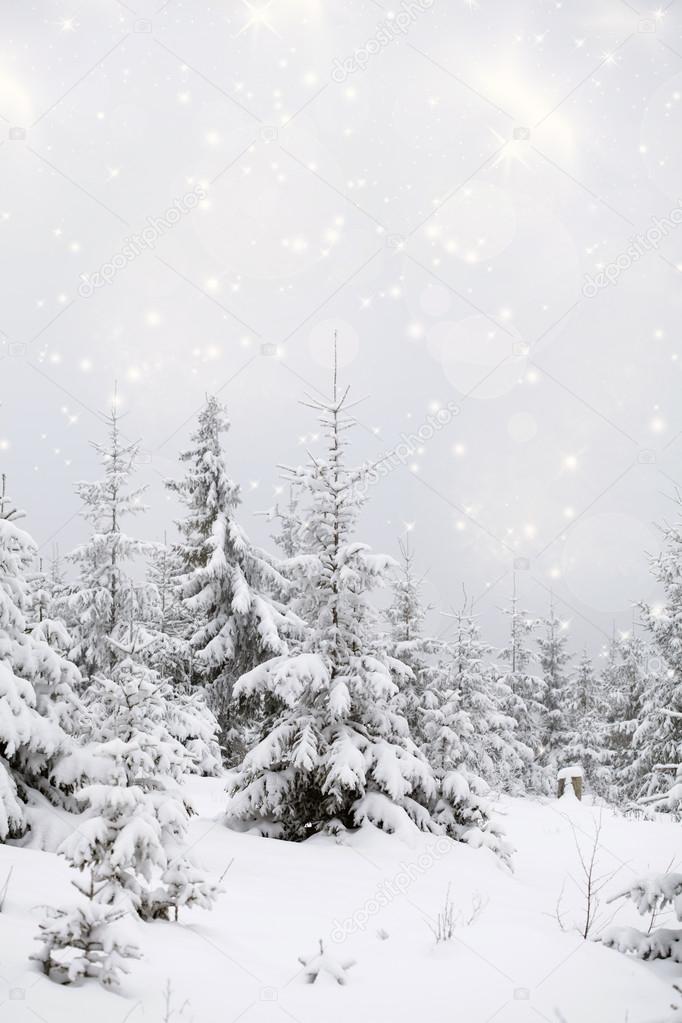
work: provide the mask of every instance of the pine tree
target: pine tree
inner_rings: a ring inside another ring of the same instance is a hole
[[[500,656],[504,669],[499,677],[499,682],[506,692],[506,698],[503,709],[517,722],[516,738],[529,752],[525,760],[523,774],[512,780],[512,790],[523,789],[535,792],[548,792],[552,784],[549,771],[542,764],[545,717],[544,709],[546,686],[544,680],[529,670],[532,657],[527,641],[534,631],[537,623],[519,606],[516,577],[514,572],[511,607],[503,610],[510,623],[510,637],[508,645],[502,650]]]
[[[174,736],[172,721],[173,690],[154,671],[135,660],[135,636],[108,678],[97,675],[83,696],[89,712],[89,735],[99,766],[96,781],[81,788],[77,795],[84,809],[84,820],[62,849],[70,863],[80,871],[90,871],[98,902],[108,906],[124,903],[145,919],[166,918],[178,908],[179,871],[186,875],[188,888],[181,898],[186,905],[215,898],[219,890],[190,866],[182,849],[190,813],[179,784],[189,765],[190,754]]]
[[[567,704],[569,684],[567,670],[571,658],[566,649],[567,644],[566,625],[557,618],[552,597],[548,617],[540,623],[546,633],[538,639],[539,662],[545,687],[544,692],[544,732],[542,742],[542,762],[548,766],[550,773],[553,777],[558,769],[565,766],[566,746],[570,739],[571,731],[567,716]]]
[[[405,677],[401,692],[402,712],[406,718],[413,738],[419,745],[422,735],[422,709],[430,654],[434,654],[439,648],[438,642],[423,635],[424,622],[429,608],[423,606],[420,581],[416,573],[414,562],[414,552],[410,549],[408,533],[404,541],[399,541],[401,559],[399,571],[394,574],[392,585],[394,599],[385,614],[390,628],[388,647],[390,654],[410,669],[410,674]]]
[[[0,493],[0,707],[0,841],[21,836],[31,824],[27,807],[40,793],[54,803],[66,804],[71,787],[82,777],[88,766],[87,754],[78,750],[72,734],[82,710],[76,692],[80,684],[79,672],[39,635],[28,632],[24,614],[27,600],[27,578],[35,557],[35,546],[30,536],[15,523],[21,517],[8,497],[3,475]]]
[[[189,642],[192,630],[192,619],[182,601],[180,584],[181,564],[177,551],[169,544],[164,533],[164,542],[152,545],[152,555],[148,562],[145,600],[141,612],[145,633],[151,641],[145,654],[145,662],[165,679],[173,682],[174,686],[187,690],[194,684],[194,655]]]
[[[433,814],[437,823],[453,838],[477,846],[485,846],[505,858],[512,852],[493,816],[489,780],[497,781],[508,772],[516,775],[523,768],[523,757],[514,737],[515,722],[499,710],[494,701],[494,681],[482,660],[488,651],[480,639],[477,624],[465,607],[455,617],[455,637],[442,645],[437,663],[426,670],[426,688],[422,701],[422,751],[432,766],[438,783],[438,798]]]
[[[410,738],[406,721],[396,710],[400,679],[408,673],[407,667],[387,654],[370,599],[371,590],[385,583],[392,559],[374,554],[354,537],[358,514],[365,499],[359,487],[364,472],[346,467],[347,431],[353,426],[347,390],[339,396],[335,373],[332,399],[309,402],[320,417],[326,452],[290,474],[304,509],[298,570],[300,583],[296,612],[308,625],[295,652],[274,657],[241,678],[236,689],[241,696],[271,700],[264,739],[246,755],[229,785],[228,822],[272,836],[298,840],[320,831],[353,828],[368,820],[391,831],[401,827],[408,817],[424,830],[435,828],[428,807],[436,792],[432,772]]]
[[[663,528],[664,548],[652,561],[653,573],[664,593],[664,607],[655,608],[645,604],[641,606],[643,621],[651,638],[653,648],[649,662],[649,683],[642,697],[640,719],[633,737],[636,754],[637,796],[654,798],[666,792],[670,784],[671,772],[682,759],[682,495],[678,493],[676,508],[677,520]],[[667,800],[661,806],[669,807]]]
[[[587,782],[598,795],[604,793],[604,740],[606,708],[599,681],[595,675],[593,664],[585,649],[570,679],[565,707],[566,723],[570,737],[564,748],[565,766],[579,765],[583,767]]]
[[[117,658],[111,641],[126,631],[131,616],[140,619],[139,594],[127,573],[127,564],[135,557],[145,555],[149,545],[124,533],[121,526],[126,518],[145,510],[141,498],[146,488],[131,489],[131,478],[134,472],[139,449],[139,443],[124,443],[119,429],[119,416],[115,402],[108,418],[109,438],[107,445],[93,444],[103,467],[103,479],[89,483],[83,482],[76,484],[76,491],[84,506],[83,516],[94,528],[90,539],[71,553],[68,558],[78,569],[78,581],[68,598],[67,625],[73,637],[74,645],[71,655],[88,679],[98,672],[109,672]]]
[[[453,615],[455,627],[453,638],[444,644],[441,659],[445,659],[453,684],[460,694],[462,704],[472,721],[474,741],[469,753],[468,766],[482,777],[489,786],[504,790],[512,789],[514,780],[521,776],[530,757],[530,751],[519,739],[517,722],[504,710],[509,701],[509,691],[505,685],[501,685],[490,659],[492,648],[481,639],[480,628],[471,608],[465,603],[463,609]]]
[[[605,735],[605,776],[608,780],[607,787],[607,798],[617,803],[628,803],[637,797],[640,781],[636,761],[637,756],[634,741],[641,717],[644,696],[649,684],[649,652],[645,641],[636,635],[633,620],[633,630],[617,637],[614,633],[604,678],[608,702]]]
[[[215,397],[210,397],[201,413],[191,446],[179,458],[188,466],[184,480],[168,483],[187,508],[187,516],[179,525],[183,540],[177,547],[182,572],[181,583],[184,606],[196,624],[190,645],[196,656],[195,668],[207,685],[211,707],[219,721],[221,741],[229,764],[244,752],[246,722],[233,698],[234,685],[240,676],[268,658],[287,653],[286,633],[293,623],[291,617],[276,598],[287,590],[287,582],[273,561],[251,543],[235,517],[241,500],[238,486],[227,475],[220,436],[230,428],[224,408]]]

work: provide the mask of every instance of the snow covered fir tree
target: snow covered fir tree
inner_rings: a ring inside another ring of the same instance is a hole
[[[252,718],[242,712],[234,691],[239,677],[268,657],[287,653],[287,636],[298,625],[279,599],[288,589],[288,583],[273,560],[252,544],[235,517],[240,503],[239,486],[227,475],[221,437],[230,427],[225,411],[216,398],[210,396],[199,416],[191,447],[179,456],[187,471],[182,480],[168,484],[186,508],[186,517],[178,523],[181,539],[175,549],[181,599],[190,625],[189,642],[194,671],[207,688],[210,704],[220,724],[220,740],[229,763],[244,753],[245,742],[254,738]]]
[[[400,681],[411,674],[407,665],[387,653],[378,628],[378,616],[369,599],[373,589],[386,583],[393,560],[373,553],[355,537],[359,512],[365,499],[366,472],[347,465],[348,434],[353,426],[348,390],[339,391],[335,369],[331,399],[310,401],[325,441],[325,454],[288,473],[302,512],[297,556],[289,561],[288,570],[298,581],[294,610],[305,627],[290,652],[270,658],[240,678],[235,691],[238,698],[262,702],[271,709],[263,725],[264,737],[245,757],[230,781],[227,821],[271,836],[301,839],[320,831],[340,832],[368,821],[395,831],[408,819],[424,830],[434,826],[429,807],[437,791],[432,770],[410,736],[407,722],[399,712]]]

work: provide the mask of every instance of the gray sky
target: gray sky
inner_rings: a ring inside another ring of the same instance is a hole
[[[363,539],[391,553],[409,523],[431,602],[444,607],[460,602],[462,583],[475,598],[491,639],[502,639],[497,607],[509,596],[515,557],[525,605],[544,611],[551,586],[578,642],[598,647],[613,618],[627,629],[633,601],[653,594],[645,553],[659,546],[654,524],[670,512],[682,448],[680,311],[682,136],[682,4],[672,1],[655,11],[626,0],[504,3],[285,0],[24,2],[4,0],[0,38],[0,226],[3,254],[0,355],[0,460],[38,544],[69,550],[82,535],[73,483],[95,472],[89,440],[102,438],[101,417],[118,378],[126,433],[143,441],[151,510],[138,529],[159,538],[177,510],[162,489],[206,391],[218,391],[232,415],[228,464],[244,489],[243,521],[254,537],[265,541],[268,528],[252,513],[273,503],[279,463],[294,464],[316,447],[316,424],[298,399],[329,386],[329,338],[338,329],[344,378],[363,402],[355,438],[358,461],[388,452],[450,402],[459,412],[374,488],[364,517]]]

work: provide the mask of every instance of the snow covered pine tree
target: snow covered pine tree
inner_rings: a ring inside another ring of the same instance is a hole
[[[109,439],[107,445],[93,444],[104,469],[104,479],[94,482],[77,484],[76,491],[84,506],[83,515],[93,528],[91,538],[67,557],[78,569],[78,584],[72,589],[67,602],[67,626],[75,642],[71,655],[88,679],[97,672],[109,670],[115,662],[116,654],[111,642],[127,629],[131,619],[139,620],[138,591],[124,568],[127,561],[148,551],[149,545],[124,533],[120,525],[125,518],[145,510],[141,498],[146,488],[129,489],[139,451],[139,443],[124,444],[119,430],[119,416],[116,397],[108,419]]]
[[[0,496],[0,704],[4,710],[0,717],[0,842],[23,835],[40,811],[29,808],[40,805],[41,797],[65,806],[73,786],[87,773],[89,757],[76,743],[71,734],[77,726],[81,706],[76,691],[81,683],[77,669],[48,644],[39,633],[27,633],[24,615],[28,575],[35,558],[35,546],[30,536],[15,524],[20,515],[13,507],[7,495],[3,475]]]
[[[187,517],[178,525],[184,539],[177,547],[181,570],[180,583],[184,604],[195,627],[189,643],[196,654],[195,669],[208,688],[210,706],[219,720],[221,741],[228,764],[237,761],[255,737],[232,694],[236,680],[244,673],[271,656],[287,653],[286,633],[295,627],[292,617],[276,598],[287,590],[289,585],[272,560],[252,544],[234,517],[240,502],[239,487],[227,475],[220,437],[230,428],[224,408],[215,397],[209,397],[199,417],[191,447],[179,456],[188,467],[184,479],[167,483],[187,508]],[[248,709],[258,717],[256,704]]]
[[[232,826],[250,828],[269,836],[298,840],[323,830],[337,832],[369,821],[388,830],[398,830],[409,818],[422,829],[437,829],[428,809],[437,793],[432,771],[410,737],[407,723],[396,708],[400,684],[410,669],[387,654],[369,598],[370,590],[384,584],[394,564],[387,556],[375,555],[354,538],[357,517],[364,500],[365,471],[346,467],[346,434],[355,422],[349,414],[348,391],[338,394],[335,371],[332,399],[309,403],[319,416],[327,452],[289,474],[305,512],[301,517],[300,554],[292,566],[299,578],[297,613],[307,624],[304,637],[293,652],[274,657],[240,678],[235,690],[241,697],[270,697],[273,705],[264,739],[249,752],[230,780],[226,822]]]

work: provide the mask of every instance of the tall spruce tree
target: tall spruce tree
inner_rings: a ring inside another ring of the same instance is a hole
[[[67,624],[74,643],[71,655],[86,677],[111,670],[117,659],[114,642],[126,632],[131,618],[141,618],[140,592],[132,583],[129,567],[132,560],[147,553],[150,545],[127,534],[123,529],[124,520],[146,510],[141,498],[146,487],[134,488],[131,483],[139,453],[139,442],[127,443],[121,435],[116,397],[107,420],[109,434],[107,444],[93,443],[103,469],[103,478],[93,482],[81,482],[76,485],[76,492],[83,504],[82,514],[92,527],[91,537],[67,557],[76,566],[78,578],[69,595],[66,608]]]
[[[598,794],[604,794],[604,751],[606,706],[601,686],[588,653],[585,649],[570,677],[565,706],[566,723],[569,737],[564,749],[565,766],[578,765],[583,767],[587,785]]]
[[[186,518],[178,523],[182,538],[176,549],[179,561],[181,594],[184,606],[194,625],[189,644],[195,656],[194,672],[207,686],[210,705],[219,722],[221,742],[228,763],[236,763],[253,737],[254,728],[249,726],[249,719],[233,698],[235,684],[242,675],[269,658],[287,653],[286,633],[293,628],[293,618],[278,599],[288,590],[288,584],[274,560],[251,543],[235,517],[241,501],[239,487],[227,474],[221,439],[230,426],[224,408],[215,397],[209,397],[199,416],[191,446],[179,456],[187,467],[184,479],[167,483],[187,508]],[[258,717],[259,709],[252,704],[248,712]]]
[[[644,696],[649,683],[649,652],[646,642],[636,635],[634,617],[632,630],[613,637],[604,676],[605,690],[607,701],[604,762],[605,768],[606,793],[609,799],[620,804],[627,804],[635,799],[641,781],[636,763],[635,735],[639,726]]]
[[[300,554],[295,565],[300,578],[296,611],[306,624],[305,635],[293,653],[276,656],[242,677],[236,686],[240,696],[269,699],[272,708],[262,741],[247,754],[229,783],[228,823],[272,836],[298,840],[323,830],[339,831],[369,822],[394,831],[410,820],[426,830],[436,827],[428,809],[437,792],[432,771],[410,737],[408,725],[397,709],[400,684],[410,669],[387,652],[369,596],[376,586],[384,585],[394,564],[389,557],[374,554],[355,538],[357,518],[365,499],[362,486],[365,471],[349,468],[346,463],[347,435],[353,425],[347,391],[338,393],[335,369],[332,399],[309,403],[319,416],[326,451],[289,475],[303,506]]]
[[[551,787],[550,773],[542,763],[545,722],[545,696],[547,687],[545,681],[530,670],[532,654],[527,641],[533,635],[537,622],[519,606],[516,573],[514,571],[511,606],[503,611],[510,621],[509,642],[499,655],[503,668],[498,680],[506,692],[504,710],[517,722],[516,736],[519,742],[529,750],[521,775],[512,780],[512,790],[539,792],[548,792]]]
[[[544,695],[544,725],[542,741],[542,762],[547,765],[551,774],[555,774],[557,769],[566,765],[566,746],[570,740],[571,730],[567,712],[568,691],[570,687],[568,672],[568,666],[571,658],[567,651],[567,636],[565,624],[557,617],[552,595],[548,616],[539,623],[544,632],[537,640],[539,654],[538,658],[545,686]]]
[[[437,652],[439,645],[437,641],[424,635],[424,624],[429,608],[423,605],[421,593],[421,581],[417,574],[414,562],[414,552],[411,548],[408,532],[403,540],[399,541],[401,560],[392,580],[393,599],[386,613],[389,628],[388,647],[390,654],[407,666],[411,670],[403,679],[401,693],[402,711],[408,722],[412,736],[419,745],[422,738],[423,703],[430,656]]]

